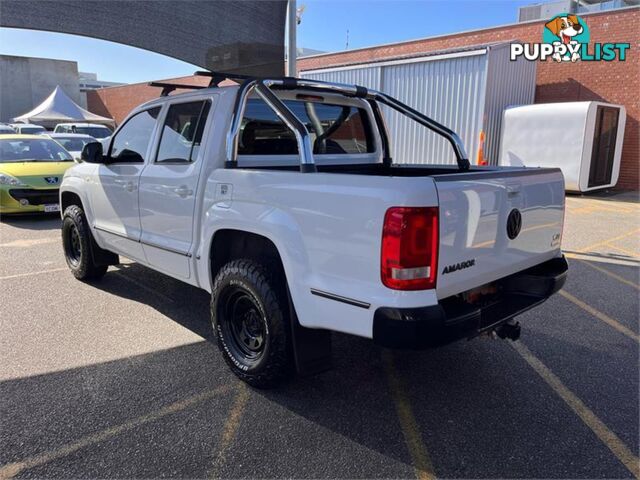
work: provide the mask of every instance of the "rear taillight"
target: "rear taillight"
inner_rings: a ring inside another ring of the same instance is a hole
[[[436,288],[438,246],[439,241],[438,232],[438,207],[392,207],[386,211],[383,227],[381,261],[381,278],[384,285],[390,288],[400,290],[419,290]]]

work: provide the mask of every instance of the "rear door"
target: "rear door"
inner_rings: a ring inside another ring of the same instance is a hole
[[[438,193],[440,208],[440,244],[437,289],[438,298],[445,298],[509,275],[543,262],[559,254],[564,214],[564,181],[559,169],[498,169],[498,170],[434,176]]]
[[[199,176],[204,159],[200,156],[200,149],[206,125],[212,106],[212,98],[202,99],[170,103],[165,113],[157,147],[150,161],[141,175],[139,200],[140,204],[141,240],[147,261],[153,266],[169,274],[185,278],[190,278],[189,259],[192,255],[191,249],[193,238],[193,220]]]

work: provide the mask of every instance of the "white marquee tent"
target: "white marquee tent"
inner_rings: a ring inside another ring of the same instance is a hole
[[[24,114],[13,119],[14,122],[21,122],[38,124],[48,128],[53,128],[57,123],[74,122],[84,122],[104,124],[114,126],[113,119],[94,114],[82,108],[78,105],[57,85],[53,92],[39,105],[32,110]]]

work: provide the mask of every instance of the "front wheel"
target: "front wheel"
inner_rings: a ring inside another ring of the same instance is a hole
[[[291,376],[294,370],[290,337],[288,304],[284,282],[276,273],[277,269],[268,269],[253,260],[233,260],[221,268],[215,279],[212,291],[211,310],[213,327],[217,337],[219,347],[226,361],[236,376],[251,385],[260,388],[268,388],[276,386]]]
[[[75,278],[82,280],[98,279],[106,273],[108,266],[96,264],[93,257],[92,252],[93,238],[83,211],[78,205],[71,205],[65,209],[63,216],[62,229],[62,240],[64,253],[66,262]]]

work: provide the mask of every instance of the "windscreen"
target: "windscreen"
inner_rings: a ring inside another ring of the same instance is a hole
[[[110,129],[106,127],[75,127],[75,133],[89,135],[97,139],[100,139],[108,137],[112,135],[112,133]]]
[[[284,104],[304,123],[310,133],[314,154],[362,154],[376,151],[366,111],[353,106],[306,100],[283,100]],[[261,98],[248,99],[242,124],[238,151],[238,155],[298,155],[298,149],[295,135]]]
[[[83,147],[88,143],[92,142],[94,139],[84,138],[74,138],[71,137],[67,138],[55,138],[55,141],[62,145],[67,151],[82,151]]]
[[[37,126],[24,126],[20,127],[20,132],[23,134],[38,134],[46,131],[47,130],[43,127]]]
[[[61,146],[53,140],[42,138],[44,139],[0,139],[0,163],[23,162],[50,162],[73,161],[71,155]]]

